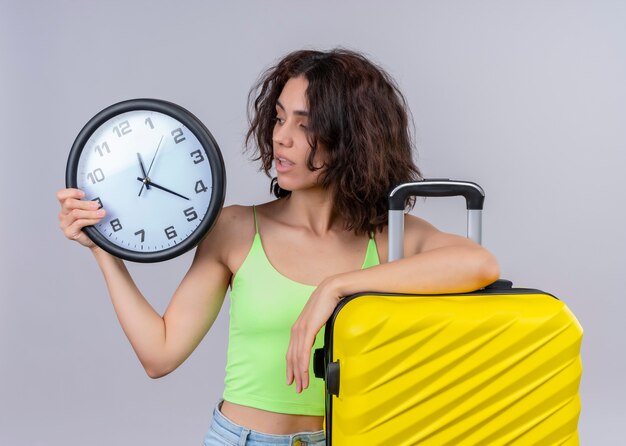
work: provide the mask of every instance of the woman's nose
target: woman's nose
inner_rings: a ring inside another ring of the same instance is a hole
[[[280,123],[276,123],[274,128],[273,135],[272,139],[274,143],[287,147],[290,147],[293,143],[293,139],[290,126],[286,121],[281,124]]]

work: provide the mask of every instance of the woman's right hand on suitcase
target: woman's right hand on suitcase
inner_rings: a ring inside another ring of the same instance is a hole
[[[68,188],[57,191],[57,198],[61,206],[61,210],[58,215],[61,230],[68,239],[76,241],[82,245],[92,249],[97,247],[82,230],[83,227],[97,224],[104,217],[105,213],[104,209],[99,209],[100,205],[98,202],[82,200],[85,195],[81,190]]]

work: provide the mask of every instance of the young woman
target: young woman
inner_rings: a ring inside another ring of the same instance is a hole
[[[235,206],[225,207],[213,229],[199,245],[192,264],[162,316],[155,312],[136,286],[122,262],[94,245],[80,229],[106,218],[106,209],[98,210],[78,189],[59,190],[60,225],[66,237],[90,248],[103,273],[119,321],[149,377],[162,377],[177,368],[192,352],[210,328],[222,305],[227,288],[231,287],[231,319],[224,395],[215,408],[213,423],[205,439],[205,445],[242,444],[323,444],[324,382],[312,377],[311,350],[323,344],[323,326],[342,297],[361,291],[409,293],[463,292],[478,289],[498,279],[498,264],[490,252],[462,237],[440,232],[425,221],[407,214],[405,225],[405,258],[387,264],[386,194],[395,183],[419,178],[419,170],[413,163],[406,102],[389,75],[360,54],[341,49],[327,52],[305,51],[292,52],[265,73],[251,93],[251,123],[246,142],[254,141],[262,168],[268,175],[275,168],[272,190],[277,199],[255,207]]]

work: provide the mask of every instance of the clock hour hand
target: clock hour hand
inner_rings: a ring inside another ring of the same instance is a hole
[[[147,178],[147,174],[141,158],[141,156],[139,152],[137,152],[137,156],[142,173],[142,174],[144,178]],[[148,190],[150,187],[149,182],[146,182],[145,185]],[[142,187],[139,193],[139,197],[140,196],[143,189],[143,187]]]
[[[136,178],[147,186],[145,187],[151,186],[182,198],[188,200],[190,199],[186,197],[169,189],[168,189],[153,182],[148,178],[147,177],[143,179],[139,177]]]

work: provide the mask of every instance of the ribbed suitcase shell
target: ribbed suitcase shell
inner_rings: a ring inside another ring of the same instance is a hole
[[[583,330],[575,317],[564,304],[553,296],[536,290],[504,289],[453,295],[385,295],[365,294],[348,297],[338,306],[326,327],[325,362],[339,362],[338,396],[327,394],[327,444],[336,446],[373,445],[395,446],[414,445],[434,446],[457,445],[578,445],[577,425],[580,409],[578,391],[582,369],[579,353]]]
[[[344,298],[326,324],[324,349],[316,352],[316,375],[327,379],[326,412],[327,446],[397,446],[420,445],[426,446],[523,445],[536,446],[579,445],[577,427],[580,410],[578,391],[582,370],[580,355],[582,328],[568,308],[552,295],[533,289],[512,288],[510,282],[502,280],[485,289],[470,293],[451,295],[395,295],[364,293]],[[454,180],[433,179],[397,185],[389,194],[389,262],[403,257],[403,233],[405,201],[409,196],[438,197],[465,196],[468,212],[468,238],[481,242],[484,192],[476,183]]]

